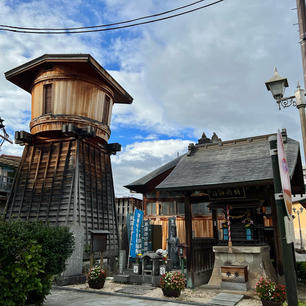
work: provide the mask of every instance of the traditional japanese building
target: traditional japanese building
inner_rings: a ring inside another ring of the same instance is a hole
[[[192,287],[208,281],[212,285],[221,286],[221,267],[225,265],[243,265],[247,267],[249,278],[249,286],[253,289],[260,275],[272,277],[283,274],[282,263],[280,253],[279,236],[276,221],[272,165],[268,137],[275,134],[265,135],[227,141],[223,141],[214,135],[214,141],[210,140],[204,135],[197,144],[189,144],[188,153],[176,159],[126,187],[137,192],[145,192],[150,190],[152,194],[160,196],[160,206],[171,197],[172,207],[182,202],[180,210],[184,210],[185,241],[187,245],[187,253],[188,285]],[[282,133],[285,145],[293,194],[305,194],[301,160],[298,141],[288,138],[284,129]],[[193,220],[193,210],[204,203],[210,211],[209,230],[198,238],[195,234],[196,225]],[[231,219],[231,238],[233,246],[230,253],[228,243],[229,237],[226,223],[220,220]],[[146,207],[150,193],[144,196],[144,206]]]
[[[5,214],[6,218],[19,218],[27,220],[44,220],[51,224],[66,225],[79,228],[76,235],[77,239],[76,244],[90,244],[90,230],[108,230],[107,251],[103,256],[115,256],[118,251],[118,233],[112,172],[111,167],[110,155],[120,150],[120,144],[109,144],[111,116],[113,105],[117,103],[132,104],[132,98],[93,57],[88,54],[46,54],[5,73],[6,78],[13,83],[31,94],[32,98],[30,132],[21,131],[15,133],[15,142],[25,146],[12,191],[6,207]]]
[[[10,194],[12,188],[15,175],[20,163],[21,157],[17,156],[7,155],[3,154],[1,155],[0,156],[0,214],[1,214],[5,207],[5,205]]]

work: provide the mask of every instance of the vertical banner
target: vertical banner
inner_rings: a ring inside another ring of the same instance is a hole
[[[281,133],[278,130],[277,139],[277,143],[278,159],[280,176],[284,200],[287,212],[288,217],[292,219],[292,201],[291,186],[290,181],[289,170],[285,151]]]
[[[139,235],[142,223],[143,215],[143,211],[137,209],[136,208],[134,212],[133,225],[132,232],[130,242],[130,252],[129,257],[135,258],[136,256],[136,247],[139,242]]]
[[[285,151],[282,136],[279,130],[278,132],[277,137],[277,148],[278,156],[279,170],[282,189],[283,197],[287,214],[284,218],[285,229],[286,235],[286,240],[288,244],[289,244],[295,241],[295,237],[293,224],[292,211],[292,198],[290,178],[288,165]]]

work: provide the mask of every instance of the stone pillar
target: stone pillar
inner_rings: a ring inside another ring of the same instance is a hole
[[[74,249],[72,254],[66,263],[66,269],[61,275],[59,279],[55,282],[59,285],[65,285],[79,283],[85,283],[86,279],[85,275],[82,274],[83,260],[84,242],[85,232],[83,227],[79,225],[75,224],[70,226],[70,230],[73,234],[74,238]]]

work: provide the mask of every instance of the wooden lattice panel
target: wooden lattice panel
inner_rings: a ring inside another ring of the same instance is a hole
[[[118,231],[117,227],[113,183],[109,153],[101,145],[97,145],[85,140],[78,140],[74,138],[64,138],[51,141],[38,142],[25,146],[21,163],[17,173],[12,192],[6,207],[6,218],[19,218],[29,220],[37,219],[47,221],[52,224],[67,225],[75,223],[83,226],[85,230],[85,244],[89,244],[90,235],[88,231],[99,229],[107,230],[111,233],[108,238],[107,250],[111,253],[118,250]]]

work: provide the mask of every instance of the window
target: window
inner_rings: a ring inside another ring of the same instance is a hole
[[[45,84],[43,88],[43,114],[46,114],[51,113],[51,109],[52,91],[52,84]]]
[[[160,215],[176,215],[176,202],[174,201],[170,202],[162,202],[161,204],[161,208]]]
[[[184,202],[177,202],[177,215],[184,215],[185,213],[185,209]]]
[[[149,202],[148,204],[147,202],[146,209],[146,215],[156,215],[156,203],[154,202]]]
[[[104,124],[108,124],[109,111],[110,105],[110,101],[111,101],[109,96],[105,95],[104,104],[103,114],[102,119],[102,123]]]
[[[193,216],[202,215],[208,215],[210,214],[208,206],[206,206],[210,203],[202,202],[204,203],[196,203],[192,204],[192,214]]]

